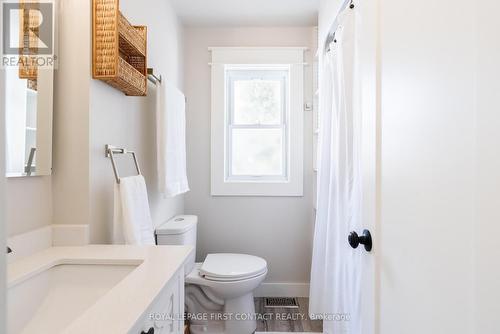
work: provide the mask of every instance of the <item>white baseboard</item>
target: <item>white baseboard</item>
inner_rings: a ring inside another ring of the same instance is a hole
[[[309,283],[263,283],[255,290],[254,295],[256,297],[309,297]]]

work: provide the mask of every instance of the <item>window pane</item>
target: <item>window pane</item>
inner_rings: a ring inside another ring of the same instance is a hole
[[[262,176],[283,175],[283,142],[282,129],[232,129],[232,156],[231,167],[233,176]]]
[[[234,124],[281,124],[282,108],[282,82],[279,80],[266,80],[256,79],[252,80],[234,80],[234,109],[233,120]]]

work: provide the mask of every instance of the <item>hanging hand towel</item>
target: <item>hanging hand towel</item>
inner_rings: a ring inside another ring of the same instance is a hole
[[[185,112],[185,97],[182,92],[167,82],[157,83],[157,109],[156,113],[157,129],[157,169],[159,185],[159,191],[163,196],[167,195],[173,197],[189,191],[186,167],[186,144],[185,133],[186,129]]]
[[[120,184],[115,184],[114,205],[113,238],[113,244],[142,245],[155,245],[154,232],[150,211],[146,186],[144,178],[141,174],[137,176],[127,177],[121,178]]]

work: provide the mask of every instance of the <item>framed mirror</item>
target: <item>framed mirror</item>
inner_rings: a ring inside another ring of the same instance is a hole
[[[37,56],[46,45],[41,39],[43,26],[41,22],[47,21],[47,16],[38,8],[31,8],[23,9],[23,1],[21,1],[18,10],[13,10],[8,22],[3,27],[8,30],[11,45],[18,45],[17,66],[6,66],[0,71],[1,89],[0,95],[4,97],[1,102],[5,111],[6,137],[6,177],[12,177],[50,175],[52,171],[52,143],[53,109],[54,65],[40,62],[48,57]],[[52,43],[50,47],[54,48],[55,28],[52,19]]]

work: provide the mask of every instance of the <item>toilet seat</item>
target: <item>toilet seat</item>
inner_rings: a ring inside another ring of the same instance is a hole
[[[267,272],[267,263],[264,259],[254,256],[243,254],[225,254],[221,253],[219,254],[208,254],[205,260],[199,269],[199,273],[204,279],[223,282],[244,280],[262,275]]]

